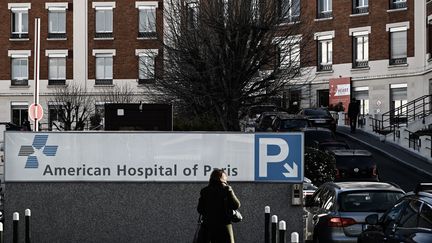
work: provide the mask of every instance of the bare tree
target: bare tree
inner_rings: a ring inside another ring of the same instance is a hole
[[[313,32],[304,30],[311,25],[299,17],[300,8],[299,1],[261,0],[203,0],[199,1],[175,0],[168,0],[165,6],[165,26],[163,62],[163,75],[156,75],[154,87],[159,93],[165,94],[164,98],[170,101],[176,100],[176,107],[180,106],[196,115],[208,114],[218,120],[224,130],[239,130],[239,111],[257,103],[280,94],[285,87],[302,74],[301,65],[308,63],[309,58],[306,52],[302,53],[300,61],[300,51],[311,44],[307,35]],[[162,73],[156,64],[156,74]]]
[[[52,97],[48,101],[49,112],[51,112],[56,116],[55,120],[59,121],[59,125],[55,123],[51,124],[59,130],[63,130],[65,131],[72,130],[84,130],[86,122],[88,121],[89,116],[93,113],[94,109],[94,102],[93,97],[86,92],[81,86],[75,84],[71,84],[56,89]]]
[[[140,98],[138,94],[127,84],[123,84],[125,85],[115,85],[114,87],[110,87],[105,89],[99,94],[98,95],[98,101],[108,103],[134,103],[139,102]]]

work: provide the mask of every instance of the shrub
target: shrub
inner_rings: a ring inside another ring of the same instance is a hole
[[[314,185],[319,186],[324,183],[329,181],[333,181],[335,177],[336,169],[336,165],[335,158],[331,155],[327,153],[314,148],[306,147],[305,152],[304,158],[305,164],[305,176],[311,180]]]

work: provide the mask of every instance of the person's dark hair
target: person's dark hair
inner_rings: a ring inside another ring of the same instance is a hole
[[[222,176],[225,172],[223,171],[225,170],[220,169],[216,169],[218,168],[214,169],[210,176],[209,184],[217,184],[222,182],[220,180]]]

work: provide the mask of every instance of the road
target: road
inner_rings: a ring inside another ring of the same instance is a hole
[[[413,190],[415,186],[420,182],[432,182],[432,177],[424,173],[421,173],[411,168],[391,159],[384,155],[368,148],[368,147],[353,140],[347,137],[337,135],[337,140],[343,140],[347,142],[351,148],[360,149],[364,149],[369,151],[373,154],[373,158],[376,160],[378,172],[381,181],[397,183],[401,188],[407,192]]]

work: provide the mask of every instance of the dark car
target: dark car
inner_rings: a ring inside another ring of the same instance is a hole
[[[305,235],[306,241],[321,242],[357,242],[357,238],[362,232],[364,226],[365,218],[372,212],[378,214],[382,214],[391,207],[400,198],[404,195],[404,191],[396,185],[380,182],[329,182],[320,186],[311,197],[306,197],[305,210],[307,213]]]
[[[348,149],[350,150],[334,150],[330,153],[335,157],[336,163],[336,175],[335,180],[339,181],[354,180],[369,180],[378,181],[378,175],[376,163],[373,158],[371,153],[366,150]]]
[[[257,132],[268,131],[272,131],[272,124],[274,120],[275,119],[280,116],[288,115],[288,113],[280,111],[275,111],[273,112],[263,112],[256,121],[256,125],[255,130]]]
[[[367,228],[359,237],[358,242],[362,243],[387,242],[409,242],[428,243],[432,242],[432,183],[420,183],[413,192],[409,193],[396,202],[393,207],[386,212],[380,219],[378,214],[373,214],[366,217]]]
[[[337,140],[333,141],[328,141],[322,142],[318,144],[318,149],[322,151],[329,152],[336,150],[345,150],[350,149],[349,145],[344,141]]]
[[[279,132],[300,131],[302,128],[311,127],[310,121],[303,116],[288,114],[284,114],[286,115],[280,115],[276,117],[273,121],[272,127],[272,131]]]
[[[335,132],[336,128],[336,121],[327,109],[323,108],[305,108],[300,111],[299,114],[304,116],[310,121],[313,126],[327,128]]]
[[[316,127],[309,127],[305,128],[299,130],[304,133],[304,143],[305,147],[309,147],[318,148],[318,145],[323,142],[330,141],[335,141],[335,137],[332,131],[328,129],[324,128]]]
[[[268,104],[269,105],[255,105],[250,107],[245,111],[247,112],[241,112],[241,117],[242,117],[240,121],[242,131],[251,132],[255,131],[256,125],[256,121],[263,112],[275,112],[284,111],[282,108],[277,106]]]

